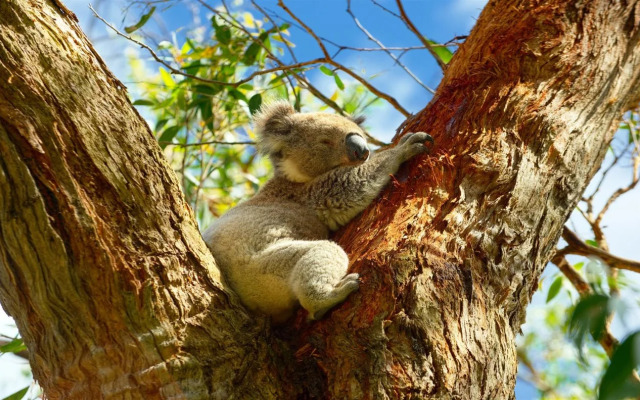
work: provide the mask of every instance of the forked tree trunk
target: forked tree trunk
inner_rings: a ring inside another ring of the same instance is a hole
[[[495,399],[512,398],[516,372],[515,339],[543,267],[551,255],[565,221],[601,161],[623,109],[638,99],[640,79],[640,10],[639,1],[490,1],[470,36],[452,60],[433,101],[407,124],[404,131],[428,130],[436,140],[435,154],[412,162],[373,206],[336,236],[363,277],[362,289],[321,321],[307,325],[301,316],[286,328],[271,329],[266,321],[250,316],[221,286],[215,262],[203,243],[176,180],[143,120],[129,103],[123,86],[110,74],[80,30],[74,15],[55,0],[6,0],[0,2],[0,302],[15,319],[28,348],[34,375],[51,399],[141,398],[238,399],[337,398],[428,398]]]

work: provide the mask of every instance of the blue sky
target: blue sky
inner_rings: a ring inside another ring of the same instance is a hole
[[[456,36],[468,34],[486,1],[482,0],[460,0],[446,1],[404,0],[405,8],[423,34],[437,42],[445,42]],[[355,70],[366,75],[376,75],[372,82],[382,90],[390,94],[412,113],[419,112],[431,99],[431,94],[422,88],[387,56],[379,52],[358,53],[345,51],[337,58],[345,64],[355,66]],[[313,1],[307,0],[290,0],[285,3],[304,21],[324,36],[341,44],[357,47],[376,47],[360,31],[346,12],[346,0]],[[76,13],[84,30],[95,43],[96,48],[113,72],[126,84],[130,84],[126,56],[130,51],[146,57],[145,51],[121,38],[116,38],[110,30],[92,16],[87,0],[66,0],[65,4]],[[624,257],[640,259],[640,250],[629,232],[636,232],[640,222],[637,210],[640,203],[640,195],[637,191],[621,199],[605,221],[612,252]],[[400,23],[379,7],[366,0],[353,0],[352,9],[363,25],[378,39],[388,46],[420,45],[418,39]],[[24,362],[10,356],[2,356],[0,360],[0,398],[29,384],[29,380],[23,376]],[[388,105],[378,106],[368,117],[368,124],[373,135],[388,140],[405,118]],[[436,63],[425,50],[409,52],[403,59],[426,85],[435,89],[442,75]],[[101,15],[120,29],[137,21],[140,12],[134,8],[127,13],[123,12],[123,0],[92,0],[93,4]],[[184,7],[164,9],[159,5],[157,10],[163,14],[166,30],[153,21],[147,27],[156,32],[159,40],[172,40],[161,33],[193,25],[193,15]],[[293,26],[290,30],[299,60],[318,58],[321,54],[313,39]],[[330,94],[334,87],[332,79],[317,73],[310,75],[319,88]],[[520,400],[534,398],[535,392],[527,383],[519,382],[515,393]],[[614,188],[628,179],[628,170],[619,170],[608,183]],[[14,334],[10,320],[0,312],[0,334]],[[277,10],[276,0],[260,0],[260,5],[269,10]],[[529,310],[528,325],[535,325],[537,312]],[[541,307],[544,302],[539,293],[534,299],[534,307]],[[381,0],[381,4],[394,9],[395,1]],[[248,0],[245,5],[235,6],[238,10],[251,8]],[[149,61],[149,70],[156,70],[157,66]],[[578,225],[579,231],[586,232],[584,225]],[[206,12],[198,16],[205,21]],[[343,80],[348,83],[349,79],[343,76]]]

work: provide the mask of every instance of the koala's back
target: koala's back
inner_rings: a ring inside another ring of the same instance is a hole
[[[292,267],[291,261],[281,259],[283,253],[276,250],[300,240],[319,240],[326,239],[329,233],[328,229],[317,217],[314,211],[296,202],[270,198],[259,195],[233,208],[217,220],[204,234],[204,238],[215,257],[220,269],[228,283],[251,310],[269,310],[269,314],[277,315],[279,309],[284,314],[290,312],[295,306],[296,301],[288,283],[288,276]]]

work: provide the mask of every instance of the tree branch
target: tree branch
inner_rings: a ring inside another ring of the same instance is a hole
[[[435,59],[442,70],[446,70],[446,65],[435,51],[430,43],[426,39],[418,30],[412,22],[407,15],[405,11],[401,0],[396,0],[396,2],[400,12],[400,16],[407,26],[418,38],[429,52]]]
[[[354,22],[357,26],[368,38],[370,40],[377,44],[381,50],[383,50],[393,59],[395,63],[399,66],[412,78],[421,86],[425,89],[432,94],[436,94],[434,90],[424,84],[407,66],[403,64],[397,56],[390,51],[362,25],[355,15],[351,9],[351,0],[348,0],[347,12],[352,18]]]
[[[612,254],[602,249],[596,247],[590,246],[582,241],[575,233],[565,226],[562,233],[563,239],[567,242],[567,246],[557,251],[557,256],[564,256],[568,254],[597,257],[611,267],[628,270],[638,273],[640,273],[640,262],[619,257]]]
[[[308,34],[314,38],[320,48],[326,59],[326,63],[331,65],[342,71],[355,79],[377,96],[384,99],[407,118],[412,114],[401,106],[395,98],[375,87],[365,79],[348,68],[335,60],[331,57],[322,41],[308,25],[307,25],[285,5],[283,1],[279,0],[277,4],[297,22],[301,25]]]

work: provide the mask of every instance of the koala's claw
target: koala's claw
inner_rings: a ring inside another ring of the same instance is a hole
[[[358,289],[360,281],[359,280],[359,273],[352,273],[347,275],[336,285],[336,289],[341,290],[350,289],[352,290],[348,290],[349,293]]]
[[[398,145],[403,145],[408,142],[408,144],[414,144],[423,143],[427,141],[434,143],[432,136],[424,132],[418,132],[414,133],[408,133],[401,138]]]
[[[424,132],[419,132],[415,133],[409,133],[403,136],[397,146],[406,148],[405,153],[408,158],[410,158],[416,155],[423,153],[428,153],[430,149],[427,145],[426,142],[434,143],[433,138],[428,134]]]

